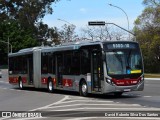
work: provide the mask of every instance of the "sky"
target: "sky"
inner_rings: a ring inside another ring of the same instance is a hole
[[[44,17],[43,21],[46,25],[47,23],[49,27],[56,27],[60,28],[65,24],[72,24],[76,26],[76,30],[80,30],[82,28],[87,26],[88,25],[88,21],[100,21],[111,22],[116,24],[126,29],[128,29],[128,23],[129,20],[129,28],[131,31],[134,25],[134,22],[139,15],[141,15],[142,12],[145,6],[142,4],[143,0],[60,0],[60,1],[55,4],[54,2],[52,5],[53,11],[54,11],[52,15],[49,14]],[[119,7],[125,11],[126,12],[124,13],[123,11],[115,7],[109,5],[107,4],[111,4],[115,6]],[[124,14],[126,13],[128,15],[127,16]],[[128,16],[128,20],[127,22],[127,17]],[[60,19],[62,20],[57,20]]]

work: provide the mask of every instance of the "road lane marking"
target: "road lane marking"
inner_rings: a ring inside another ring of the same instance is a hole
[[[113,101],[100,101],[96,100],[98,101],[94,100],[86,100],[88,101],[84,100],[71,100],[73,101],[69,101],[61,102],[61,104],[71,103],[76,102],[93,102],[106,103],[113,103]]]
[[[66,95],[65,94],[64,98],[63,98],[60,100],[54,103],[41,107],[34,109],[28,111],[34,111],[42,109],[47,108],[54,105],[57,105],[66,100],[70,97]]]
[[[65,96],[65,97],[58,101],[54,103],[41,107],[34,109],[28,111],[34,111],[42,109],[48,107],[59,104],[64,101],[68,99],[70,97],[66,95]],[[40,118],[26,118],[26,120],[29,119],[35,119],[33,120],[38,119],[42,119]],[[17,119],[17,118],[13,119],[10,120],[21,120],[22,118]],[[1,119],[0,120],[9,119],[7,118],[3,118]],[[46,117],[41,117],[44,118]]]
[[[96,105],[101,106],[112,106],[110,105],[115,106],[132,106],[130,107],[134,106],[138,107],[136,106],[140,106],[142,105],[134,104],[72,104],[70,105],[66,105],[58,106],[48,107],[44,109],[57,108],[65,107],[74,106],[88,106],[86,105],[91,106],[98,106]]]
[[[9,84],[9,82],[4,81],[0,81],[0,83],[4,83]]]
[[[82,107],[80,108],[74,108],[68,109],[54,110],[50,110],[53,111],[67,111],[80,110],[137,110],[142,111],[140,110],[147,111],[148,111],[148,109],[151,111],[154,110],[152,111],[157,111],[155,110],[160,111],[160,108],[142,108],[141,107],[135,108],[111,108],[113,107],[107,108],[101,108],[95,107],[97,108],[91,107],[93,108],[89,107]]]
[[[90,120],[95,119],[126,119],[126,120],[130,119],[134,119],[138,120],[136,119],[150,120],[160,120],[160,118],[156,117],[77,117],[79,118],[74,118],[64,119],[67,120],[83,120],[92,119]]]
[[[9,88],[4,88],[0,87],[0,89],[8,90],[21,92],[23,91],[24,92],[31,92],[29,91],[22,90]]]
[[[160,78],[145,78],[145,80],[150,80],[148,81],[156,80],[160,80]]]
[[[151,96],[142,96],[145,97],[153,97]]]

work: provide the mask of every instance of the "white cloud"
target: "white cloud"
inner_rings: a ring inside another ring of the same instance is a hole
[[[85,8],[80,8],[80,12],[82,13],[86,13],[87,11],[87,9]]]

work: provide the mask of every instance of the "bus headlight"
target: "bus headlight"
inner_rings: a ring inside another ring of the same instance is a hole
[[[113,83],[111,79],[107,78],[106,77],[106,82],[111,85],[113,85]]]

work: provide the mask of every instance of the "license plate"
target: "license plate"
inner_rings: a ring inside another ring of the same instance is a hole
[[[131,89],[124,89],[125,92],[131,91]]]

